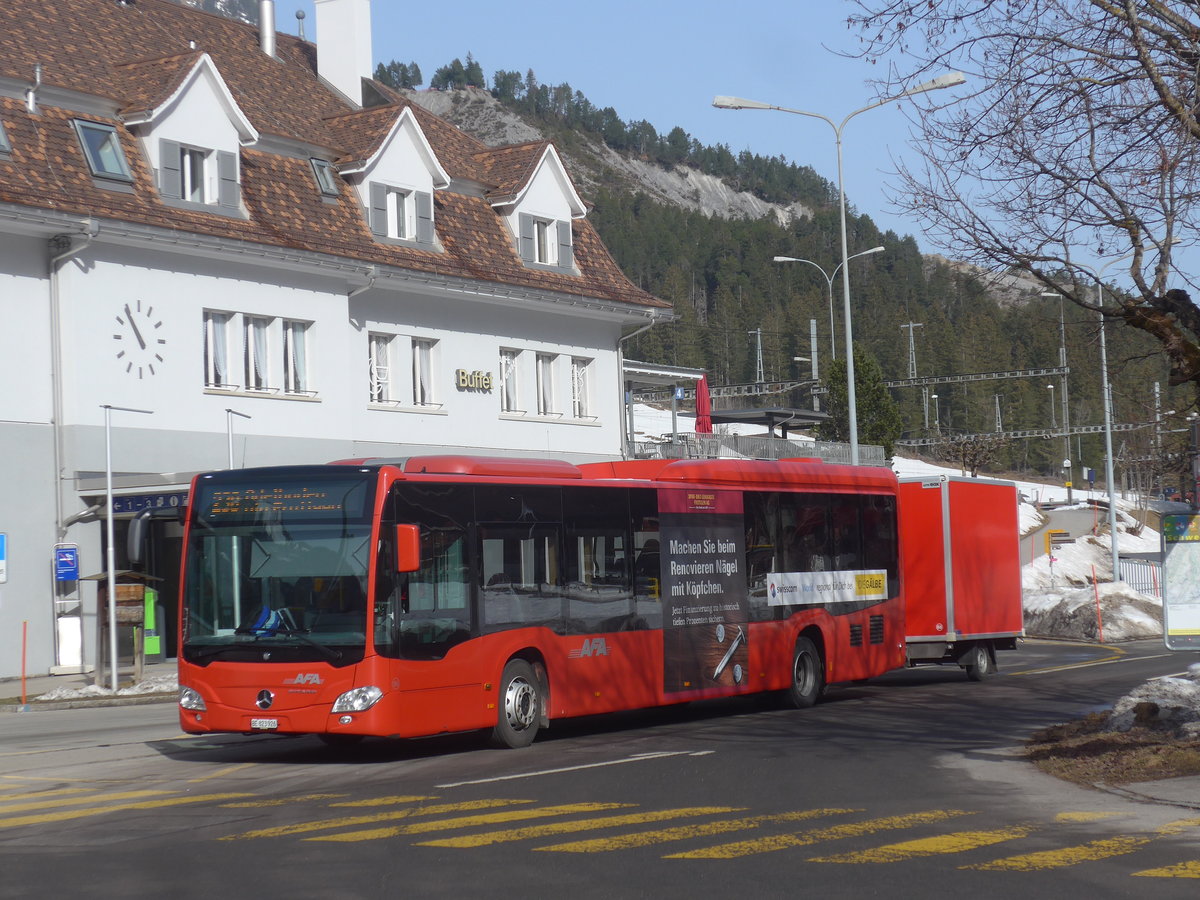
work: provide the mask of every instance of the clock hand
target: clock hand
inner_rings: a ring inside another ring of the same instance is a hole
[[[135,336],[140,346],[143,350],[146,349],[146,343],[140,331],[137,326],[128,304],[125,304],[124,309]]]

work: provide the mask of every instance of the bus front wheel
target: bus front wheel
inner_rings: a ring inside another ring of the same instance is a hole
[[[809,638],[801,636],[797,639],[793,656],[791,685],[789,689],[789,701],[797,708],[809,708],[816,703],[824,687],[823,661],[817,647]]]
[[[518,748],[525,747],[532,743],[539,729],[542,707],[541,688],[532,666],[524,659],[512,659],[505,665],[500,684],[497,723],[492,734],[492,744],[497,747]]]

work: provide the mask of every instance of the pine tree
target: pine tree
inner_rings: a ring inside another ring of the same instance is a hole
[[[854,349],[856,400],[856,415],[860,443],[882,445],[885,456],[890,457],[896,440],[901,436],[903,425],[897,405],[884,384],[883,374],[874,356],[856,342]],[[819,427],[819,435],[823,440],[849,441],[849,423],[846,361],[841,357],[829,366],[823,379],[828,391],[827,395],[829,419]]]

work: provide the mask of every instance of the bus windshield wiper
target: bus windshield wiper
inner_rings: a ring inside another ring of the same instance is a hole
[[[272,626],[269,632],[264,633],[263,629],[250,626],[244,626],[235,630],[235,634],[242,635],[253,635],[255,642],[264,637],[282,636],[289,637],[295,637],[318,650],[328,659],[335,662],[342,658],[342,652],[319,642],[309,637],[306,629],[295,628],[280,624]]]

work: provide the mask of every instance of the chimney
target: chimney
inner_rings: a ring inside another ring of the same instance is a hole
[[[275,58],[276,52],[276,31],[275,4],[274,0],[259,0],[259,26],[260,48],[265,55]]]
[[[318,74],[357,106],[362,104],[362,78],[371,78],[373,70],[372,61],[370,0],[314,0],[316,17]]]

